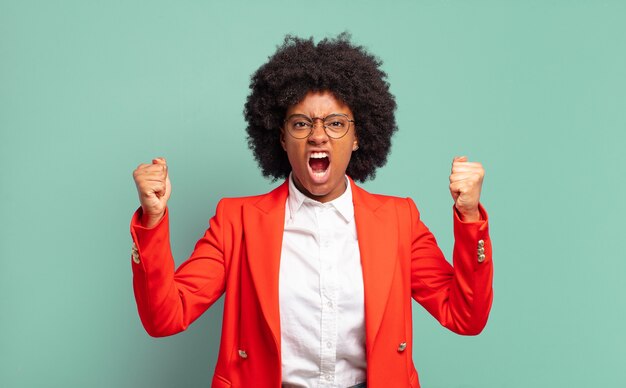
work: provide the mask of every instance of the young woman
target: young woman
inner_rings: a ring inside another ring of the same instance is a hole
[[[385,164],[396,127],[394,112],[396,107],[379,60],[343,36],[318,42],[288,36],[272,57],[253,75],[245,112],[249,145],[265,176],[285,181],[273,191],[259,196],[221,199],[203,237],[197,243],[191,257],[175,270],[170,248],[167,203],[171,190],[165,158],[157,158],[133,171],[141,205],[131,220],[133,283],[140,319],[151,336],[168,336],[184,330],[225,293],[220,349],[212,387],[419,387],[418,376],[412,360],[412,299],[416,300],[444,326],[459,334],[476,335],[485,327],[492,300],[492,261],[487,216],[479,201],[484,172],[482,166],[463,157],[454,158],[450,177],[455,241],[452,267],[446,260],[411,199],[367,193],[354,182],[373,178],[377,168]]]

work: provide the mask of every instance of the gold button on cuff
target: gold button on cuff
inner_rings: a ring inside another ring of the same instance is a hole
[[[480,254],[478,257],[478,262],[482,263],[485,259],[487,257],[483,254]]]
[[[239,350],[238,352],[239,356],[243,359],[247,359],[248,356],[245,350]]]
[[[484,239],[483,241],[482,239],[478,241],[478,248],[483,248],[484,246]]]
[[[478,254],[484,254],[485,251],[484,248],[480,247],[482,248],[478,248]]]
[[[133,243],[131,250],[131,257],[133,261],[134,262],[138,264],[140,263],[139,253],[136,245]]]
[[[403,352],[406,348],[407,346],[406,342],[401,342],[403,343],[400,343],[397,350],[399,351],[397,352]]]

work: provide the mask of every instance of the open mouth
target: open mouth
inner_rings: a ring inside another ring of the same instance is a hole
[[[310,154],[308,163],[311,169],[311,171],[315,177],[320,177],[324,176],[328,169],[330,164],[330,160],[326,152],[314,152]]]

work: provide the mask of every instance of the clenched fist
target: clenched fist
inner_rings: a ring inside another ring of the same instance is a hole
[[[452,169],[450,177],[450,192],[455,203],[455,206],[461,215],[463,221],[467,221],[471,222],[480,220],[480,214],[478,208],[482,184],[484,176],[484,170],[481,164],[476,162],[468,162],[467,157],[454,157],[452,165]]]
[[[166,161],[164,158],[152,159],[152,164],[141,164],[134,170],[133,175],[137,189],[139,198],[143,212],[141,221],[144,227],[152,227],[158,223],[163,216],[165,212],[167,202],[171,194],[171,185],[168,173]]]

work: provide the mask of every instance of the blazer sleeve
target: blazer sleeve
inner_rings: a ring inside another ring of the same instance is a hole
[[[134,244],[134,256],[131,262],[133,277],[133,289],[141,322],[149,335],[156,337],[172,335],[184,330],[221,296],[225,287],[225,267],[223,251],[222,226],[222,207],[219,203],[216,214],[209,222],[209,227],[197,243],[191,256],[175,270],[175,264],[171,252],[169,226],[169,209],[158,224],[151,228],[142,227],[140,221],[142,211],[140,207],[132,217],[130,229]]]
[[[413,201],[408,199],[411,215],[412,232],[411,255],[411,287],[412,297],[418,302],[445,327],[456,333],[466,335],[477,335],[482,331],[486,324],[493,300],[492,281],[493,275],[492,248],[488,228],[488,217],[484,208],[480,205],[481,222],[462,222],[453,206],[454,232],[453,267],[446,260],[433,235],[420,219],[420,215]]]

